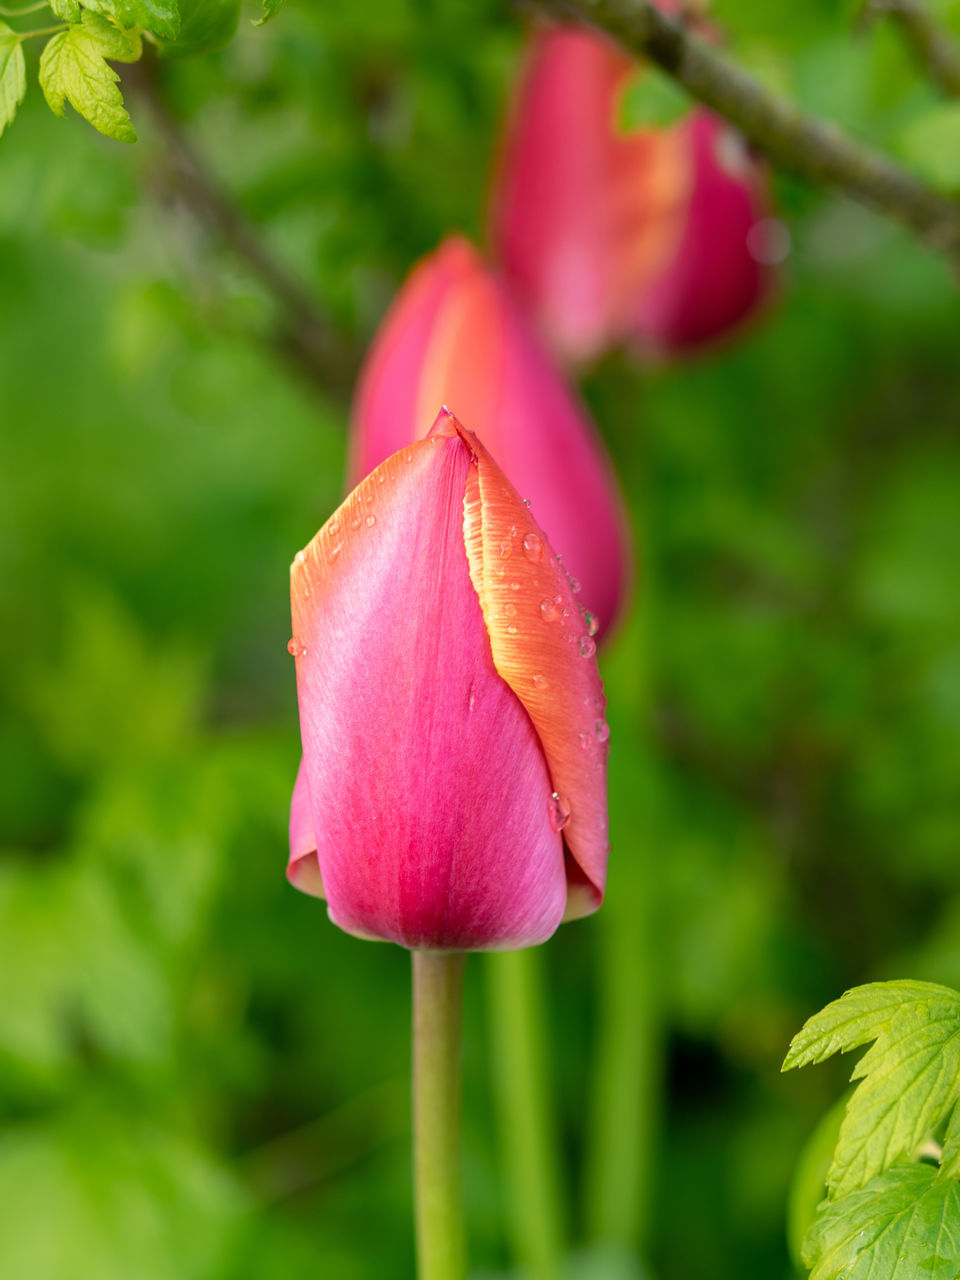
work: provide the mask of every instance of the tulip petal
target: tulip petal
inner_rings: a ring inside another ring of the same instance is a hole
[[[486,624],[496,669],[524,705],[536,729],[546,757],[556,801],[555,820],[562,828],[565,845],[575,864],[568,876],[567,919],[587,914],[601,905],[605,886],[608,849],[606,805],[606,769],[609,731],[605,719],[605,700],[596,661],[589,616],[583,613],[567,576],[530,511],[477,437],[448,414],[440,415],[431,438],[457,436],[473,451],[476,461],[467,478],[464,512],[464,531],[471,576]]]
[[[616,127],[619,99],[638,66],[608,38],[580,26],[543,27],[536,32],[507,127],[491,212],[492,236],[512,288],[553,350],[574,363],[592,359],[625,331],[641,293],[672,254],[682,227],[692,174],[686,147],[678,146],[669,131],[641,130],[625,134]]]
[[[301,759],[292,795],[289,830],[290,856],[287,868],[287,877],[294,886],[303,892],[321,898],[325,897],[317,855],[317,843],[314,833],[306,773]]]
[[[751,156],[743,139],[729,126],[708,112],[700,109],[674,131],[690,155],[696,176],[677,249],[653,284],[640,299],[633,324],[637,335],[656,350],[672,353],[692,349],[732,335],[743,322],[758,313],[763,303],[772,297],[777,273],[750,253],[749,234],[756,223],[769,215],[770,202],[764,171]]]
[[[437,437],[410,445],[381,465],[360,484],[291,566],[291,589],[304,762],[320,870],[331,919],[350,933],[389,939],[411,948],[478,949],[532,945],[550,936],[562,918],[567,894],[562,842],[550,821],[550,776],[540,740],[522,703],[497,672],[476,593],[471,583],[464,543],[464,496],[472,455],[459,439]]]

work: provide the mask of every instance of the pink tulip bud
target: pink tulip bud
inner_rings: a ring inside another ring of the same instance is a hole
[[[552,27],[537,31],[510,117],[492,201],[492,238],[508,281],[558,356],[573,362],[591,359],[613,344],[628,340],[669,353],[717,340],[749,317],[769,294],[773,277],[753,227],[769,218],[765,175],[730,128],[704,109],[695,109],[672,127],[624,132],[618,127],[620,99],[638,67],[606,38],[579,27]]]
[[[354,935],[391,940],[410,948],[452,950],[524,947],[546,940],[562,921],[595,911],[603,897],[607,861],[605,704],[589,625],[540,525],[475,435],[443,411],[426,439],[405,446],[365,477],[292,564],[291,596],[303,757],[292,800],[288,877],[296,886],[326,899],[331,920]]]
[[[349,475],[352,484],[401,446],[428,434],[438,405],[445,404],[481,439],[532,509],[572,577],[582,584],[582,602],[609,630],[626,595],[629,570],[625,515],[609,462],[596,431],[543,350],[505,289],[465,239],[451,238],[412,271],[381,326],[362,371],[353,413]]]

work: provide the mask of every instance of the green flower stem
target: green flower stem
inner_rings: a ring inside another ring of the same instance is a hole
[[[494,1078],[514,1257],[530,1280],[555,1280],[560,1272],[562,1251],[561,1202],[552,1100],[545,1054],[547,1038],[544,1016],[543,952],[541,948],[489,954],[484,957]]]
[[[416,951],[412,953],[413,999],[413,1111],[417,1257],[419,1280],[464,1280],[466,1269],[461,1184],[460,1118],[461,1106],[460,1061],[461,996],[464,955]]]
[[[658,772],[651,727],[652,669],[650,650],[653,589],[649,540],[643,539],[644,555],[640,602],[605,658],[605,676],[620,695],[608,708],[611,726],[610,789],[612,798],[629,797],[629,810],[615,804],[611,826],[612,861],[608,897],[598,917],[598,1031],[587,1150],[586,1201],[589,1234],[593,1241],[617,1253],[647,1251],[662,1093],[663,1028],[660,921],[657,836]],[[629,820],[618,826],[621,811]]]

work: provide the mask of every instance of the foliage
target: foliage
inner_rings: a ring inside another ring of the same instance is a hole
[[[793,1040],[783,1070],[822,1061],[838,1051],[847,1052],[874,1042],[855,1067],[852,1078],[860,1082],[848,1100],[826,1179],[830,1195],[812,1223],[802,1250],[815,1280],[874,1274],[955,1276],[960,1260],[960,1189],[956,1185],[958,1125],[953,1116],[960,1091],[960,993],[929,982],[899,981],[869,984],[851,990],[809,1020]],[[904,1164],[921,1150],[921,1143],[946,1130],[939,1170],[927,1164]]]
[[[0,147],[0,502],[6,529],[0,541],[0,1271],[42,1280],[84,1274],[279,1280],[300,1274],[397,1280],[412,1273],[405,1126],[407,974],[400,954],[343,937],[284,882],[286,808],[298,753],[295,698],[288,654],[287,564],[340,497],[347,409],[299,384],[265,340],[278,320],[272,299],[185,211],[158,137],[133,113],[143,141],[128,148],[55,120],[31,91]],[[627,627],[607,653],[614,770],[610,903],[655,893],[653,980],[663,1018],[664,1059],[650,1273],[668,1280],[787,1274],[782,1208],[798,1149],[841,1085],[832,1068],[780,1078],[776,1066],[803,1011],[864,980],[901,974],[960,987],[960,623],[955,292],[940,264],[866,212],[780,178],[777,195],[795,247],[777,307],[753,333],[689,366],[651,368],[613,357],[591,372],[584,392],[613,453],[634,521],[646,629]],[[159,64],[165,100],[262,240],[359,347],[411,262],[454,226],[482,237],[487,181],[509,83],[526,35],[512,5],[372,0],[368,6],[292,4],[263,29],[244,21],[222,52]],[[839,5],[717,0],[733,44],[762,39],[782,56],[801,100],[875,137],[889,137],[936,100],[885,24],[852,36]],[[590,975],[604,938],[604,913],[563,929],[547,950],[553,1054],[569,1184],[583,1152],[584,1088],[598,1003]],[[469,971],[465,1030],[467,1193],[479,1272],[506,1270],[505,1215],[485,1072],[483,992]],[[567,1205],[570,1240],[583,1237],[579,1195]],[[829,1221],[823,1257],[841,1247]]]

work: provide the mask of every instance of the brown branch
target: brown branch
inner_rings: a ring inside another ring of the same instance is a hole
[[[329,397],[344,398],[348,395],[359,363],[358,356],[309,294],[281,262],[272,255],[253,226],[214,177],[168,105],[158,80],[156,60],[146,53],[140,62],[123,67],[124,86],[137,94],[147,108],[175,179],[178,197],[202,225],[212,232],[252,275],[275,304],[277,320],[269,339],[271,345],[314,389]]]
[[[857,141],[831,123],[806,115],[791,103],[768,90],[721,51],[689,32],[683,24],[661,13],[650,0],[535,0],[538,7],[560,19],[588,22],[615,37],[625,48],[657,65],[695,97],[737,127],[753,145],[775,163],[819,185],[835,188],[907,228],[929,247],[960,262],[960,203],[934,191],[879,151]]]
[[[930,12],[923,0],[870,0],[866,12],[871,16],[886,14],[898,27],[921,67],[946,96],[960,97],[960,47],[949,31],[945,29]]]

